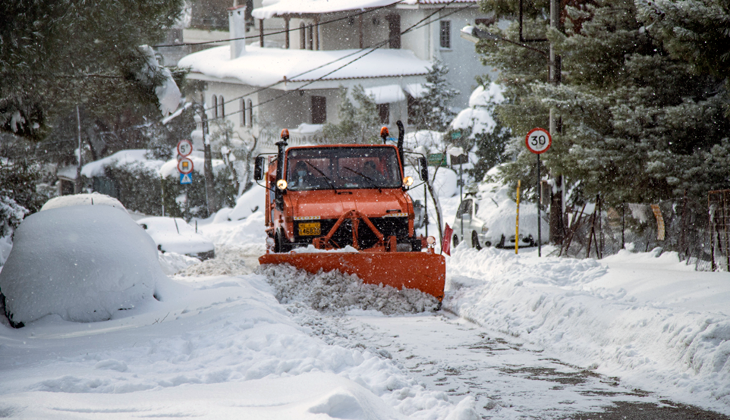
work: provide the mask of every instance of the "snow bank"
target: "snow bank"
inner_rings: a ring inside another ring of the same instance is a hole
[[[191,416],[210,419],[259,418],[274,420],[327,418],[378,419],[443,419],[464,409],[452,405],[444,392],[428,390],[411,377],[401,365],[379,352],[328,344],[314,330],[317,326],[300,326],[290,318],[314,316],[311,310],[295,305],[284,307],[275,300],[264,276],[251,274],[225,277],[178,277],[178,289],[156,305],[137,306],[108,321],[81,325],[49,317],[19,330],[13,330],[0,325],[0,372],[0,413],[27,418],[81,419],[148,417],[163,418]]]
[[[146,233],[150,236],[161,251],[192,255],[213,251],[214,247],[213,243],[199,233],[182,218],[161,217],[156,216],[138,219],[136,223],[144,228]]]
[[[258,211],[263,212],[265,208],[266,192],[267,190],[257,185],[255,185],[237,199],[235,207],[232,210],[227,216],[228,220],[235,221],[241,220]]]
[[[487,327],[540,344],[562,355],[569,362],[584,366],[610,376],[620,376],[623,381],[641,388],[655,390],[685,403],[696,404],[700,401],[709,401],[709,408],[730,414],[730,317],[727,310],[730,299],[730,275],[726,273],[700,273],[679,262],[676,253],[655,252],[636,254],[625,251],[600,261],[549,257],[537,258],[535,250],[517,255],[510,251],[491,248],[478,251],[465,247],[458,247],[447,264],[448,291],[444,306]],[[544,247],[543,254],[549,254],[553,247]]]
[[[108,206],[70,206],[36,213],[26,218],[15,232],[14,246],[0,275],[0,290],[6,299],[6,309],[14,323],[29,323],[50,314],[55,314],[68,321],[89,322],[110,319],[120,310],[130,309],[145,301],[151,301],[158,282],[167,280],[158,263],[154,241],[124,212]]]

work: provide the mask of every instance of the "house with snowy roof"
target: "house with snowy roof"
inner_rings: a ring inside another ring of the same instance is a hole
[[[255,0],[256,7],[248,14],[245,5],[228,9],[231,43],[191,54],[181,59],[177,65],[190,68],[189,78],[205,82],[200,99],[206,106],[208,119],[225,118],[232,122],[237,134],[244,139],[253,135],[259,137],[259,150],[273,149],[279,129],[289,128],[292,143],[316,142],[323,123],[338,122],[338,110],[342,99],[340,87],[351,88],[359,84],[375,99],[382,124],[394,126],[398,119],[408,124],[409,109],[424,93],[425,76],[435,60],[439,60],[449,67],[450,84],[461,92],[451,105],[458,109],[466,107],[470,93],[476,85],[475,76],[484,74],[486,69],[479,62],[472,44],[458,40],[459,29],[468,24],[491,23],[490,17],[481,13],[475,0]]]

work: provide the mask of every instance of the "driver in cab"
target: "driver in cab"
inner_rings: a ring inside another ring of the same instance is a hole
[[[312,168],[303,161],[298,161],[296,164],[294,169],[290,176],[290,180],[289,184],[290,188],[297,190],[303,190],[318,187],[320,183],[319,177],[314,173]]]

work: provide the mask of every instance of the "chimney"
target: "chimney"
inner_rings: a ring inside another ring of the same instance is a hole
[[[245,32],[246,26],[245,17],[246,5],[239,6],[233,5],[235,6],[228,9],[229,25],[229,36],[231,39],[230,44],[231,60],[239,57],[245,53]]]

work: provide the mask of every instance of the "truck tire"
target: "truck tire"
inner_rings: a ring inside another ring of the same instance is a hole
[[[481,250],[482,248],[480,244],[479,243],[478,235],[477,235],[476,231],[472,231],[472,247],[478,250]]]
[[[275,241],[274,252],[279,253],[283,253],[291,251],[292,247],[289,243],[283,230],[278,230],[275,237]]]

